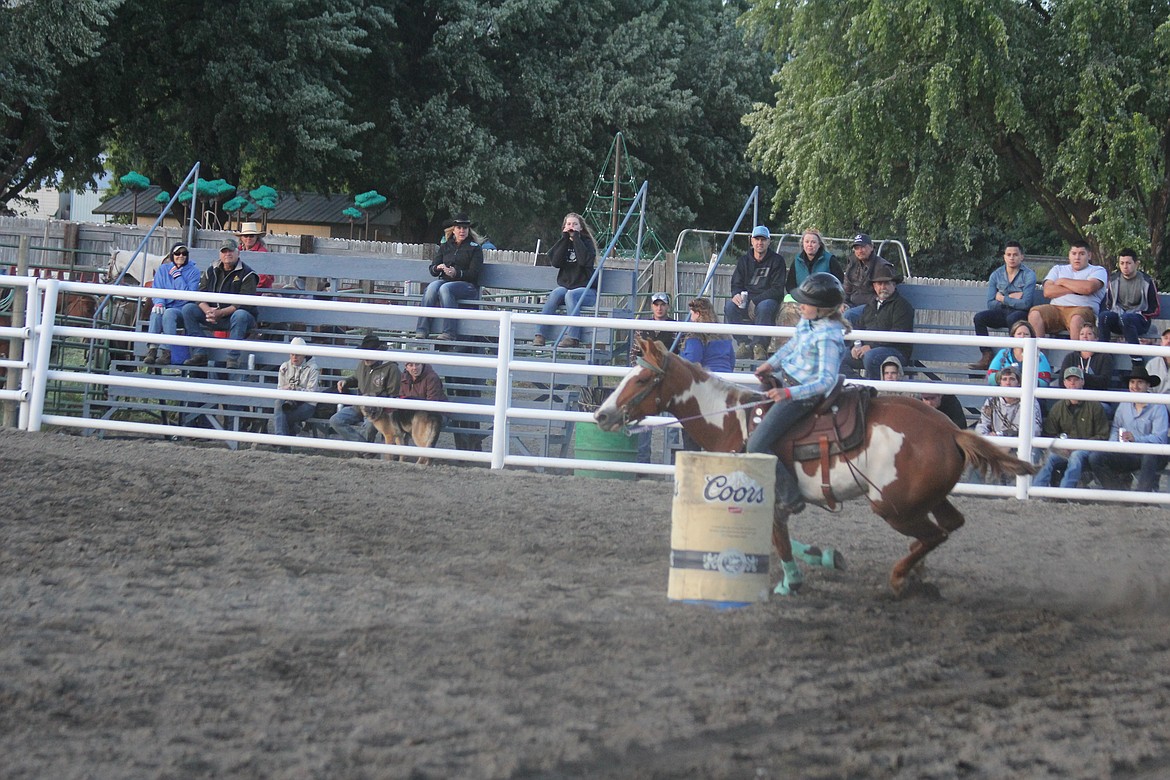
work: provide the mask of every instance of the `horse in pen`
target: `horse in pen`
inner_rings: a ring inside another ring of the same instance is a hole
[[[1035,473],[1035,467],[1018,459],[974,433],[957,428],[945,415],[917,400],[901,397],[871,397],[868,388],[842,388],[838,388],[776,446],[775,455],[794,467],[805,499],[831,510],[841,501],[865,496],[874,512],[900,533],[915,539],[907,555],[894,565],[888,581],[895,594],[902,595],[912,570],[966,521],[947,497],[968,464],[985,473],[1017,476]],[[601,429],[611,431],[664,412],[674,415],[698,445],[711,452],[742,452],[749,435],[751,417],[769,402],[763,394],[740,387],[713,376],[700,367],[666,351],[658,342],[640,340],[643,357],[594,414]],[[773,523],[773,544],[782,562],[793,562],[793,543],[788,534],[788,513],[776,510]],[[776,592],[795,592],[801,582],[786,573]]]

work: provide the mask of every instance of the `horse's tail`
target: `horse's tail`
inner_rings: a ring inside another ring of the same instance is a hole
[[[958,430],[955,435],[955,443],[963,453],[967,463],[986,477],[992,474],[1018,476],[1035,474],[1037,470],[1035,466],[1016,458],[1007,451],[991,443],[981,436],[968,430]]]

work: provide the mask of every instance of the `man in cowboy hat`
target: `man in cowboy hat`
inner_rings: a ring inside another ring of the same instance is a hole
[[[856,327],[865,305],[871,302],[874,297],[872,282],[878,270],[888,268],[890,275],[896,275],[892,263],[875,253],[873,242],[869,235],[859,232],[852,241],[852,256],[847,263],[844,273],[845,307],[844,316]]]
[[[262,252],[270,252],[262,237],[266,234],[258,222],[245,222],[235,234],[239,238],[239,251]],[[257,288],[271,288],[274,282],[274,276],[269,274],[258,274]]]
[[[896,332],[912,332],[914,325],[914,307],[897,292],[898,277],[891,264],[886,263],[875,269],[872,284],[875,297],[864,307],[856,325],[857,329]],[[864,378],[879,380],[882,362],[891,355],[898,356],[903,366],[908,365],[912,352],[912,343],[878,342],[866,343],[857,340],[842,364],[846,367],[861,372]]]
[[[1123,452],[1092,452],[1088,458],[1088,464],[1097,480],[1107,489],[1128,489],[1134,471],[1138,473],[1137,490],[1143,492],[1156,491],[1158,483],[1158,471],[1167,463],[1167,457],[1159,454],[1147,453],[1140,454]],[[1167,445],[1170,428],[1170,416],[1165,405],[1138,401],[1127,401],[1118,405],[1110,432],[1110,441],[1149,443]],[[1149,375],[1144,366],[1138,363],[1126,378],[1129,392],[1133,394],[1147,394],[1159,384],[1159,379]]]

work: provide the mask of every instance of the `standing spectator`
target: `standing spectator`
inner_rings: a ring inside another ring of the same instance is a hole
[[[1044,422],[1043,433],[1045,437],[1105,441],[1109,435],[1110,423],[1104,406],[1100,402],[1075,398],[1060,399],[1053,405]],[[1046,461],[1033,481],[1034,485],[1048,487],[1057,476],[1064,471],[1059,486],[1063,488],[1076,488],[1091,451],[1085,450],[1069,450],[1053,445],[1050,449]],[[1063,370],[1063,383],[1066,390],[1075,391],[1084,390],[1086,378],[1082,369],[1076,365]]]
[[[760,326],[774,326],[781,301],[784,296],[787,271],[784,258],[770,248],[771,236],[769,229],[763,225],[757,225],[751,235],[752,249],[739,259],[731,278],[732,297],[725,303],[724,318],[726,324],[742,324],[748,321]],[[768,336],[738,337],[737,358],[767,359]]]
[[[1081,328],[1085,323],[1095,326],[1097,314],[1106,293],[1105,287],[1108,282],[1108,275],[1105,267],[1090,265],[1090,252],[1087,242],[1077,241],[1069,247],[1068,264],[1052,266],[1045,279],[1042,294],[1052,302],[1035,306],[1029,311],[1028,320],[1038,338],[1068,330],[1071,339],[1078,339]]]
[[[857,329],[893,332],[914,332],[914,307],[897,292],[897,279],[892,265],[887,263],[877,268],[872,283],[875,298],[865,305],[857,323]],[[904,365],[911,359],[913,345],[909,343],[881,342],[866,343],[857,340],[843,362],[845,367],[861,372],[864,378],[879,379],[882,362],[891,355],[897,355]]]
[[[1148,274],[1139,270],[1135,251],[1127,248],[1120,251],[1117,261],[1117,271],[1110,276],[1107,284],[1105,302],[1101,311],[1099,329],[1099,340],[1109,341],[1113,333],[1120,333],[1128,344],[1139,344],[1139,338],[1149,330],[1150,322],[1160,315],[1160,306],[1157,289],[1153,280]]]
[[[430,273],[438,279],[429,284],[424,294],[423,307],[458,308],[460,301],[479,299],[479,275],[484,259],[481,245],[470,238],[471,220],[466,214],[459,214],[451,221],[449,238],[441,243],[434,259],[430,265]],[[456,339],[458,322],[455,318],[438,319],[439,329],[430,337],[442,340],[452,340]],[[416,327],[416,338],[427,338],[431,327],[431,317],[420,317]]]
[[[278,390],[308,392],[318,392],[320,377],[319,369],[313,357],[291,352],[288,360],[281,365],[278,372]],[[316,402],[287,399],[276,400],[273,421],[273,429],[276,435],[287,436],[296,435],[302,423],[313,417],[316,410]],[[294,337],[289,344],[294,348],[307,346],[305,340],[300,337]]]
[[[1170,328],[1166,328],[1160,335],[1160,345],[1168,350],[1161,356],[1155,356],[1149,359],[1146,364],[1146,369],[1151,378],[1156,378],[1160,381],[1151,385],[1158,388],[1157,392],[1164,393],[1170,393]]]
[[[1090,350],[1096,333],[1092,325],[1086,324],[1082,326],[1078,340],[1085,349],[1069,352],[1062,361],[1060,368],[1061,373],[1071,367],[1078,367],[1083,372],[1084,388],[1091,390],[1107,390],[1111,389],[1114,366],[1114,357],[1111,353],[1097,352]]]
[[[1141,492],[1151,492],[1157,489],[1159,470],[1167,463],[1167,457],[1159,454],[1135,454],[1120,452],[1092,452],[1087,459],[1093,474],[1103,487],[1109,489],[1128,489],[1134,472],[1138,473],[1136,489]],[[1112,423],[1110,434],[1110,441],[1167,444],[1170,430],[1170,419],[1165,405],[1153,403],[1127,402],[1119,404]],[[1130,394],[1149,394],[1159,383],[1158,378],[1150,376],[1139,363],[1126,378]]]
[[[359,395],[372,397],[395,398],[399,396],[401,379],[398,364],[388,359],[362,358],[354,374],[337,382],[338,393],[344,393],[355,387]],[[373,434],[373,422],[387,415],[388,411],[385,407],[376,406],[368,407],[342,406],[329,420],[331,428],[343,439],[358,442],[370,441]],[[364,350],[384,350],[385,346],[374,334],[367,334],[358,348]]]
[[[230,338],[234,340],[244,340],[257,323],[257,307],[215,302],[186,302],[183,308],[183,319],[187,336],[208,337],[208,329],[216,331],[227,330]],[[226,239],[221,243],[218,262],[212,264],[201,277],[199,291],[204,292],[238,295],[255,295],[259,276],[249,267],[239,260],[237,242],[233,239]],[[183,363],[188,366],[206,366],[208,362],[207,349],[202,347],[194,347],[190,358]],[[227,368],[234,369],[241,366],[239,349],[233,349],[228,352]]]
[[[259,252],[267,253],[269,250],[263,239],[265,232],[257,222],[245,222],[235,234],[238,238],[240,251]],[[274,275],[264,274],[258,274],[257,289],[267,289],[272,287],[275,279]]]
[[[570,212],[563,220],[562,235],[551,247],[548,254],[552,266],[558,268],[557,287],[551,291],[541,313],[547,315],[555,314],[562,305],[569,314],[580,303],[580,311],[595,304],[597,299],[596,279],[589,286],[594,273],[597,254],[597,245],[591,230],[580,215]],[[580,345],[582,327],[570,326],[558,345],[562,347],[576,347]],[[541,325],[532,343],[535,348],[543,346],[552,335],[555,328],[551,325]]]
[[[796,289],[812,273],[829,273],[839,280],[844,281],[844,270],[839,260],[826,249],[821,232],[811,228],[804,231],[801,241],[801,249],[795,256],[787,274],[785,289],[789,293]]]
[[[1018,375],[1021,370],[1024,351],[1023,347],[1002,348],[992,360],[988,368],[986,379],[987,384],[994,385],[998,384],[998,376],[1000,371],[1008,366],[1016,369]],[[1037,351],[1037,377],[1038,385],[1045,387],[1050,385],[1053,377],[1050,363],[1043,352]],[[1026,320],[1019,320],[1011,327],[1009,335],[1013,338],[1036,338],[1031,326]]]
[[[152,285],[155,291],[173,290],[192,291],[199,289],[200,273],[197,267],[189,261],[189,248],[181,243],[176,243],[172,247],[168,257],[155,272]],[[183,308],[189,301],[154,296],[149,322],[149,332],[153,334],[177,335]],[[171,363],[171,345],[157,345],[150,344],[143,360],[143,364],[165,366]]]
[[[652,322],[675,322],[669,313],[670,297],[666,292],[656,292],[651,297]],[[646,329],[635,333],[641,338],[658,341],[668,351],[679,352],[675,345],[677,332]],[[651,463],[652,447],[652,431],[645,430],[638,434],[638,450],[637,459],[639,463]],[[641,354],[635,342],[631,355],[631,366]]]
[[[1019,435],[1021,408],[1020,398],[992,396],[987,398],[981,409],[980,419],[976,426],[976,432],[984,436],[1015,437]],[[1007,366],[999,372],[998,381],[999,386],[1018,388],[1020,384],[1020,371],[1014,366]],[[1041,431],[1042,419],[1039,403],[1034,400],[1032,413],[1033,417],[1033,431]]]
[[[846,309],[843,316],[856,327],[860,327],[859,321],[865,306],[875,298],[873,283],[879,269],[884,269],[889,278],[900,280],[894,266],[884,258],[875,254],[872,239],[867,234],[861,233],[855,236],[852,243],[853,256],[845,267],[843,285],[844,283]]]
[[[989,336],[989,328],[1011,328],[1017,321],[1026,320],[1034,302],[1037,280],[1035,273],[1023,264],[1024,255],[1021,243],[1010,240],[1005,246],[1002,266],[993,271],[988,280],[987,305],[986,309],[975,314],[973,319],[976,336]],[[981,347],[981,359],[969,366],[972,370],[987,371],[995,351],[989,347]]]
[[[712,372],[734,372],[735,350],[733,339],[729,336],[700,333],[686,333],[681,356]],[[717,323],[711,301],[706,298],[695,298],[688,305],[690,322]]]
[[[390,413],[390,419],[396,444],[403,444],[408,433],[415,447],[428,448],[434,446],[442,430],[444,419],[442,413],[419,409],[393,409]],[[406,361],[401,378],[400,398],[424,401],[444,402],[448,401],[442,379],[431,365],[417,361]],[[421,465],[429,464],[429,458],[421,457],[417,461]]]

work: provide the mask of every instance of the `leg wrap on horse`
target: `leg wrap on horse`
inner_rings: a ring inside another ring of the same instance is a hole
[[[803,576],[796,561],[782,561],[783,579],[774,587],[774,593],[781,595],[793,595],[798,592],[803,582]]]
[[[806,545],[795,539],[791,539],[791,544],[794,557],[808,565],[844,571],[846,567],[843,555],[833,547],[821,547],[814,545]]]

